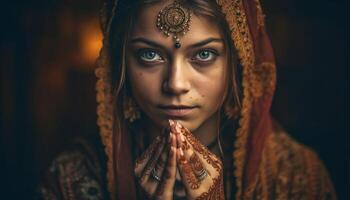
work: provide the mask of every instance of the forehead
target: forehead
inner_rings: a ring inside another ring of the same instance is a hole
[[[142,37],[151,39],[156,41],[161,42],[166,46],[173,46],[174,41],[171,36],[167,37],[157,28],[156,24],[157,20],[157,16],[160,10],[172,3],[174,1],[161,1],[161,2],[143,7],[139,12],[134,24],[131,34],[131,38]],[[194,42],[209,38],[209,37],[222,38],[221,32],[216,24],[212,21],[206,17],[198,15],[192,14],[191,19],[189,27],[189,31],[184,35],[180,36],[182,46],[188,44],[194,43]]]

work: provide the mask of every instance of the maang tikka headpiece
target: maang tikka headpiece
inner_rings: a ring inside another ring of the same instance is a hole
[[[164,33],[168,38],[171,34],[173,38],[175,43],[174,46],[176,48],[180,48],[181,46],[179,37],[189,31],[189,24],[191,19],[191,15],[192,15],[189,10],[189,9],[183,7],[178,0],[175,0],[173,3],[167,6],[160,11],[157,17],[157,25],[158,29]]]

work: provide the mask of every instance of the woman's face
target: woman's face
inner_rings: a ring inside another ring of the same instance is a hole
[[[222,101],[226,85],[227,55],[225,46],[222,35],[215,23],[204,17],[192,15],[189,30],[185,35],[180,37],[181,48],[174,48],[174,41],[172,37],[166,37],[156,26],[157,15],[162,8],[172,2],[165,2],[146,7],[141,10],[136,20],[131,33],[127,49],[127,77],[131,86],[133,97],[138,105],[156,126],[162,127],[166,125],[168,119],[173,119],[178,121],[192,131],[196,129],[213,118],[216,114]]]

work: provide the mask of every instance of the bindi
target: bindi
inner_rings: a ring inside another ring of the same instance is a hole
[[[189,30],[189,26],[191,19],[191,15],[192,15],[189,9],[185,8],[180,4],[178,0],[175,0],[173,3],[167,6],[160,11],[157,16],[157,20],[156,24],[158,29],[162,32],[163,32],[166,37],[172,36],[174,40],[174,46],[175,48],[179,48],[181,47],[180,38],[178,38],[182,35],[185,35]]]

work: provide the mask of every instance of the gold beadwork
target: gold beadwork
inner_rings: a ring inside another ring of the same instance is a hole
[[[103,47],[100,52],[100,55],[97,61],[98,66],[95,71],[95,74],[98,79],[96,83],[97,101],[98,104],[97,109],[98,118],[97,119],[97,123],[100,129],[100,133],[102,142],[105,147],[105,152],[107,156],[107,171],[108,191],[113,195],[110,199],[115,200],[114,194],[116,194],[115,188],[115,174],[113,168],[113,138],[112,140],[113,132],[113,124],[114,120],[113,111],[113,101],[111,81],[110,73],[111,75],[109,57],[108,59],[106,47]]]
[[[245,163],[246,153],[246,147],[251,118],[252,101],[252,97],[250,89],[250,69],[254,66],[255,62],[255,58],[253,46],[253,42],[251,37],[245,12],[242,0],[234,0],[232,3],[232,0],[217,0],[217,2],[221,7],[223,13],[225,14],[226,20],[231,28],[231,37],[237,50],[241,65],[243,66],[242,72],[243,78],[242,82],[243,90],[243,99],[241,113],[241,117],[239,121],[239,127],[237,131],[235,143],[234,145],[236,149],[233,154],[235,162],[235,169],[234,174],[236,178],[236,184],[237,188],[236,197],[237,199],[241,199],[242,195],[244,195],[243,186],[243,175]]]
[[[265,16],[262,9],[261,4],[259,0],[255,0],[256,5],[257,9],[257,22],[259,26],[260,27],[264,27],[265,25]]]
[[[274,91],[276,79],[276,75],[275,64],[271,62],[265,62],[258,64],[253,68],[251,69],[250,74],[250,78],[251,92],[254,98],[258,98],[264,95],[269,94],[273,95],[272,94]]]
[[[191,14],[189,10],[180,5],[179,1],[174,1],[173,3],[167,6],[163,9],[161,10],[157,16],[157,28],[164,33],[165,37],[169,37],[171,33],[175,42],[174,46],[176,47],[174,48],[180,48],[181,46],[179,36],[181,35],[185,35],[189,30],[189,25],[191,18]]]

